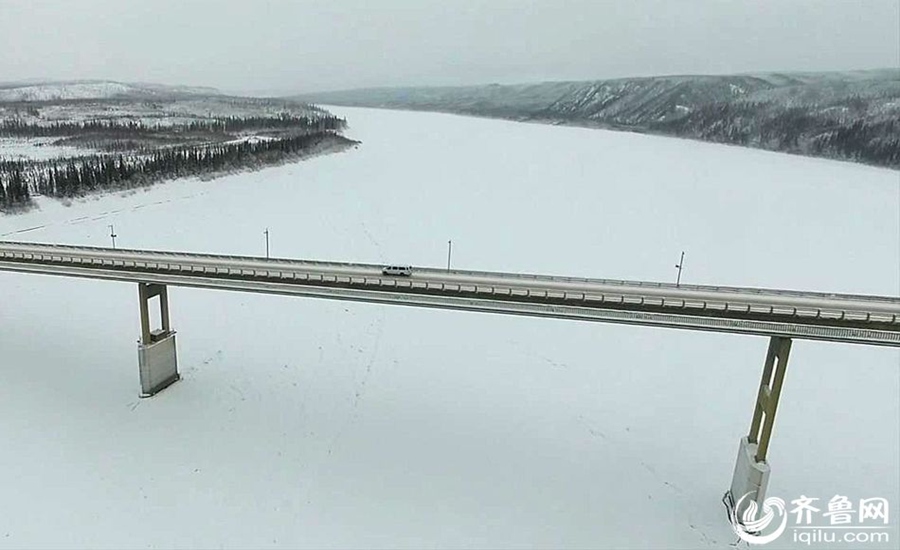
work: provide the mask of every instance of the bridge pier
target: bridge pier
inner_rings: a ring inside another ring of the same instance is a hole
[[[138,353],[141,388],[141,397],[150,397],[161,391],[180,379],[177,366],[175,331],[171,330],[168,306],[167,286],[159,284],[138,283],[141,324],[141,338],[138,343]],[[152,330],[150,324],[149,303],[154,297],[158,298],[161,324],[159,329]]]
[[[788,337],[772,336],[770,340],[755,405],[749,434],[741,439],[731,486],[726,495],[726,504],[735,517],[742,521],[743,514],[752,501],[758,504],[757,510],[761,511],[764,503],[771,468],[766,460],[767,454],[792,342]]]

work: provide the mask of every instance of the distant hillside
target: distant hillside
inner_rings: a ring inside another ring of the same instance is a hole
[[[212,88],[177,86],[168,86],[155,84],[125,83],[110,81],[70,81],[60,82],[0,83],[0,102],[39,102],[84,99],[150,98],[192,95],[217,95],[218,91]]]
[[[900,69],[847,72],[632,78],[598,81],[456,87],[364,89],[301,95],[301,100],[326,104],[440,111],[530,121],[583,125],[676,136],[900,168]]]

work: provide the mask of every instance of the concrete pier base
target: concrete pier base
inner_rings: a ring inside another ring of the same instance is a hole
[[[138,343],[138,352],[141,389],[141,397],[150,397],[161,391],[180,379],[178,372],[175,333],[170,326],[167,289],[166,285],[139,283],[139,290],[141,325],[141,338]],[[149,301],[154,298],[159,298],[161,329],[150,330]]]
[[[749,442],[747,437],[743,437],[740,442],[736,463],[730,490],[730,500],[737,518],[742,519],[744,513],[751,502],[757,502],[757,510],[762,510],[770,474],[770,468],[767,462],[757,462],[755,458],[758,450],[758,445]]]
[[[176,342],[174,332],[167,335],[160,335],[160,339],[150,344],[138,343],[138,350],[141,388],[141,397],[149,397],[161,391],[180,379],[177,366]]]

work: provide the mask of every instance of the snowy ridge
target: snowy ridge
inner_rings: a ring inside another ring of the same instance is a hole
[[[829,73],[779,73],[713,76],[669,76],[578,82],[551,82],[536,84],[422,88],[388,88],[355,90],[303,95],[303,100],[340,105],[429,110],[647,132],[888,166],[900,167],[900,111],[900,70],[882,70]]]
[[[181,86],[166,86],[154,84],[141,84],[123,83],[111,81],[78,81],[74,82],[56,82],[29,84],[0,84],[0,102],[34,102],[85,99],[108,99],[120,97],[152,97],[179,94],[203,95],[218,94],[213,88],[196,88]]]

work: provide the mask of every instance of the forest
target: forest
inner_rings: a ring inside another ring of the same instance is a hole
[[[257,168],[290,160],[324,148],[350,144],[340,133],[346,126],[346,121],[318,109],[300,113],[288,112],[189,118],[159,117],[148,121],[131,117],[81,120],[61,120],[47,121],[16,116],[0,120],[0,138],[28,140],[52,138],[52,145],[71,145],[85,150],[83,154],[48,159],[0,157],[0,211],[10,212],[29,208],[35,195],[63,198],[79,197],[87,194],[149,185],[164,180],[190,176],[215,175],[235,170]]]
[[[900,169],[900,122],[892,118],[857,118],[843,120],[819,111],[813,111],[806,107],[774,108],[770,105],[753,102],[722,102],[703,106],[682,117],[650,124],[648,129],[659,133],[716,142],[755,147],[777,151],[846,160]]]

